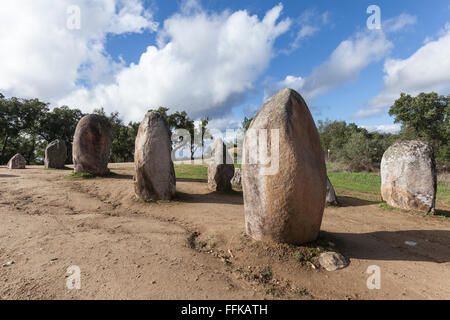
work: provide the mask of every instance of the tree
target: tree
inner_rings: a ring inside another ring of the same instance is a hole
[[[0,137],[1,141],[0,162],[5,163],[15,153],[20,151],[29,163],[34,163],[36,159],[36,147],[38,143],[37,136],[40,121],[46,112],[48,112],[48,104],[35,99],[20,99],[13,97],[6,100],[2,94],[0,100]]]
[[[250,125],[252,120],[253,120],[253,117],[250,118],[244,117],[244,119],[241,124],[242,128],[242,129],[245,133],[248,129]]]
[[[441,162],[450,162],[450,120],[449,116],[450,112],[450,94],[446,97],[433,92],[431,93],[421,93],[415,97],[402,93],[390,109],[389,114],[395,117],[395,122],[402,124],[400,135],[403,139],[416,139],[428,141],[434,147],[435,151],[436,159]]]
[[[41,150],[42,156],[46,145],[56,139],[60,139],[65,141],[67,146],[67,163],[72,163],[72,147],[74,132],[79,121],[84,115],[80,109],[71,109],[67,106],[55,107],[51,112],[45,113],[41,119],[39,125],[38,135],[44,139],[46,143]]]
[[[107,118],[111,125],[113,134],[113,138],[111,148],[111,153],[110,162],[130,162],[134,161],[134,151],[135,141],[139,124],[140,123],[135,122],[131,122],[127,125],[124,124],[118,112],[112,112],[108,117],[106,113],[103,108],[98,109],[94,109],[93,113],[103,116]]]
[[[191,153],[190,158],[193,159],[195,154],[198,149],[203,147],[202,143],[198,143],[194,138],[195,136],[199,136],[203,137],[204,133],[206,132],[206,128],[209,121],[208,116],[198,121],[191,120],[185,111],[177,111],[171,114],[168,114],[169,108],[164,107],[160,107],[156,110],[151,109],[148,111],[156,111],[165,117],[168,123],[170,131],[172,132],[176,129],[184,129],[189,131],[191,139],[191,143],[190,150]],[[177,141],[177,148],[183,147],[182,141]]]

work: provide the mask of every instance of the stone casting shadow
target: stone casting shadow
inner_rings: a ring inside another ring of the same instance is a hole
[[[127,174],[120,174],[113,172],[108,175],[104,177],[107,178],[109,178],[122,180],[126,180],[133,179],[133,175]]]
[[[0,174],[0,178],[13,178],[18,177],[20,176],[5,174]]]
[[[450,217],[450,211],[446,210],[438,209],[436,209],[435,215],[439,216]]]
[[[339,205],[336,207],[354,207],[372,205],[381,203],[381,201],[370,201],[362,199],[346,196],[338,196]]]
[[[446,230],[407,230],[405,231],[381,231],[366,233],[338,233],[323,231],[320,233],[322,238],[328,241],[332,241],[346,257],[351,258],[378,260],[401,261],[418,261],[442,263],[450,262],[450,251],[448,246],[450,242],[450,231]],[[404,241],[415,242],[416,246],[410,246]]]
[[[212,192],[205,194],[190,194],[182,192],[177,191],[176,196],[174,200],[182,202],[191,203],[205,203],[226,204],[239,205],[243,205],[243,199],[242,192],[232,191],[227,193],[223,192]]]
[[[176,181],[185,182],[195,182],[206,183],[209,182],[205,179],[186,178],[176,178]]]

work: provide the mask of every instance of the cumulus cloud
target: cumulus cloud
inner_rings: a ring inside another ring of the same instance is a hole
[[[389,133],[397,133],[400,131],[401,127],[401,125],[399,124],[387,124],[383,125],[375,125],[361,126],[366,129],[370,132]]]
[[[281,50],[280,52],[288,55],[300,47],[302,41],[307,38],[312,36],[319,32],[323,27],[329,23],[329,15],[330,15],[328,11],[319,14],[316,9],[308,9],[303,12],[297,20],[295,24],[299,26],[298,30],[294,39],[290,44],[289,48]]]
[[[93,89],[80,88],[67,97],[59,101],[60,104],[79,105],[89,109],[96,106],[102,106],[107,110],[117,110],[126,116],[126,120],[140,120],[147,109],[165,105],[174,110],[187,110],[192,117],[207,115],[212,116],[222,115],[229,111],[231,107],[242,102],[248,91],[253,89],[253,82],[266,70],[273,55],[273,45],[277,37],[287,31],[290,25],[290,19],[278,21],[283,7],[278,5],[268,11],[262,19],[243,10],[232,12],[225,11],[219,14],[204,12],[194,1],[185,5],[182,11],[165,20],[162,29],[158,31],[158,46],[149,46],[141,56],[139,62],[121,70],[117,74],[113,83],[96,85]]]
[[[65,96],[78,87],[77,83],[92,83],[109,81],[115,73],[124,67],[123,62],[114,62],[104,49],[107,34],[119,34],[149,30],[156,31],[157,25],[152,19],[151,13],[144,8],[140,0],[99,0],[95,1],[83,0],[42,0],[36,1],[16,0],[0,3],[0,91],[9,96],[34,97],[54,101]],[[67,27],[67,20],[73,16],[73,5],[80,10],[80,29],[71,29]]]
[[[447,93],[450,88],[450,27],[446,27],[445,31],[441,35],[437,40],[430,41],[425,44],[409,57],[405,59],[389,59],[385,62],[384,67],[385,75],[383,79],[383,87],[380,93],[368,101],[369,108],[365,110],[361,110],[354,116],[359,117],[366,117],[382,113],[388,107],[392,105],[402,92],[417,96],[421,92],[429,92],[433,91]]]
[[[308,100],[312,100],[318,96],[325,93],[342,84],[356,80],[363,69],[373,62],[378,61],[385,57],[392,47],[392,43],[386,39],[385,34],[381,31],[370,31],[366,32],[360,32],[352,37],[341,42],[326,61],[314,68],[311,74],[305,78],[289,75],[283,80],[275,83],[271,83],[266,87],[265,94],[266,99],[282,88],[289,87],[298,91]]]
[[[394,18],[388,19],[383,22],[383,30],[387,32],[396,32],[401,30],[409,26],[416,24],[417,20],[417,17],[406,13],[403,13],[398,16]]]

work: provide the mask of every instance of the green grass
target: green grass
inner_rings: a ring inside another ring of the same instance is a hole
[[[175,170],[176,176],[177,178],[192,179],[207,180],[207,166],[205,165],[197,165],[181,164],[177,164],[179,165],[175,165]]]
[[[450,181],[438,181],[437,190],[437,198],[440,199],[446,200],[450,202],[450,189],[448,186],[448,185]]]
[[[330,180],[332,184],[335,188],[340,188],[348,190],[371,194],[379,195],[381,187],[381,176],[377,173],[359,172],[337,171],[331,171],[327,173]],[[450,189],[448,186],[448,181],[438,181],[437,192],[437,200],[443,200],[450,201]]]
[[[355,191],[372,194],[379,194],[381,186],[381,179],[379,175],[374,173],[369,173],[340,171],[338,172],[328,172],[328,176],[332,184],[336,188],[340,188]]]
[[[96,177],[96,176],[89,173],[81,173],[73,172],[68,175],[65,177],[72,178],[76,178],[91,179]]]
[[[372,195],[380,195],[381,179],[379,173],[365,172],[354,172],[344,171],[336,167],[332,164],[328,164],[328,176],[333,186],[337,188],[364,193]],[[176,178],[192,179],[207,180],[207,165],[175,164]],[[440,200],[450,201],[450,181],[439,178],[437,190],[437,199]],[[242,166],[235,163],[235,168],[239,168]]]
[[[392,207],[387,204],[388,203],[383,202],[379,204],[379,206],[382,210],[387,211],[391,211],[395,209],[395,208]]]

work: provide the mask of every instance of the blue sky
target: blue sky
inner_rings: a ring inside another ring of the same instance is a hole
[[[100,0],[95,3],[83,0],[54,2],[42,0],[38,4],[20,0],[13,6],[0,5],[4,16],[0,21],[17,26],[13,32],[0,31],[4,45],[0,51],[0,92],[10,96],[36,96],[55,105],[67,104],[87,112],[100,105],[108,111],[119,111],[126,121],[142,119],[146,109],[163,105],[175,110],[185,110],[195,118],[209,115],[212,125],[220,129],[238,126],[244,116],[252,116],[265,100],[279,89],[290,86],[304,96],[315,119],[345,120],[374,130],[393,131],[397,129],[388,113],[389,106],[402,91],[413,94],[423,91],[436,91],[447,96],[450,88],[450,2],[438,0],[428,1],[300,1],[296,0],[274,1],[239,0],[181,1]],[[365,22],[372,15],[365,12],[370,5],[378,5],[381,15],[381,30],[369,30]],[[72,17],[80,18],[79,28],[69,28],[65,22]],[[79,8],[79,16],[67,9],[71,4]]]

